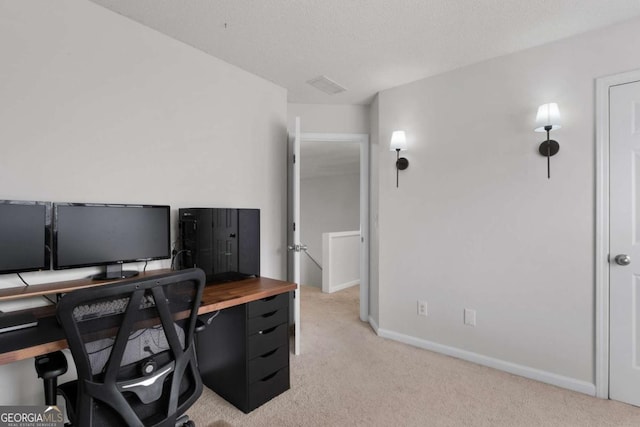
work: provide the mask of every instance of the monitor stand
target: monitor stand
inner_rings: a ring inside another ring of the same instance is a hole
[[[91,277],[94,280],[103,280],[122,279],[136,276],[140,272],[133,270],[123,270],[121,262],[116,264],[107,264],[105,273],[100,273]]]

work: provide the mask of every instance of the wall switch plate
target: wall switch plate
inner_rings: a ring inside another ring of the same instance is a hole
[[[465,308],[464,311],[464,324],[470,326],[476,326],[476,310],[472,309],[469,309]]]
[[[417,314],[420,316],[427,316],[427,301],[423,300],[418,300],[417,307]]]

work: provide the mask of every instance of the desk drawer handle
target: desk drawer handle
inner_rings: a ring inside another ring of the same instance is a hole
[[[276,314],[278,310],[277,310],[270,312],[262,315],[263,318],[267,318],[272,316]]]
[[[258,332],[258,334],[265,335],[272,333],[277,327],[274,327],[264,330]]]
[[[259,381],[264,382],[265,382],[270,380],[278,374],[278,371],[276,371],[276,372],[263,378]]]
[[[268,302],[266,301],[270,301],[276,298],[278,296],[276,295],[274,296],[272,296],[261,299],[261,301]]]
[[[272,355],[278,351],[278,348],[275,349],[260,356],[258,357],[262,358],[266,358]]]

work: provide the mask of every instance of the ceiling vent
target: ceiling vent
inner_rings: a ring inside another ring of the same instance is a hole
[[[337,83],[325,76],[320,76],[307,81],[307,83],[313,86],[321,91],[331,95],[346,91],[346,89]]]

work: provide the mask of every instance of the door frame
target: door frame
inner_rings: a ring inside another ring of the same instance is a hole
[[[368,134],[330,133],[301,133],[300,143],[309,142],[334,142],[355,143],[360,144],[360,231],[361,235],[360,256],[360,319],[365,322],[369,322],[369,252],[370,248],[369,239],[369,165],[370,147]]]
[[[609,296],[610,286],[609,271],[610,237],[609,233],[610,219],[609,213],[610,203],[609,178],[610,123],[609,116],[610,102],[609,91],[610,87],[640,81],[640,69],[596,79],[596,132],[595,151],[596,181],[595,266],[595,377],[596,397],[609,399],[609,327],[610,301]]]

